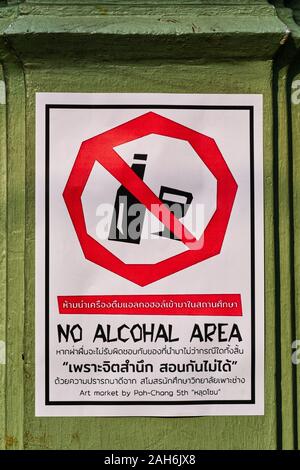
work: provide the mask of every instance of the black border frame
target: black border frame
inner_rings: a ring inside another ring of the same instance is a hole
[[[255,360],[255,200],[254,196],[255,192],[254,179],[254,106],[238,105],[140,105],[97,105],[45,104],[45,175],[46,179],[45,190],[45,406],[56,405],[82,406],[90,405],[95,406],[99,405],[120,406],[166,405],[170,406],[175,405],[198,405],[255,404],[255,371],[256,367]],[[50,109],[164,109],[181,109],[204,110],[249,110],[250,168],[250,216],[251,246],[250,250],[251,262],[251,400],[214,400],[148,401],[50,401],[49,378],[49,289],[49,229],[50,227],[49,216],[50,160]]]

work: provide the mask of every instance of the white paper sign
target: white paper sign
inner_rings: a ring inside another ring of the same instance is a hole
[[[262,95],[117,94],[38,93],[36,100],[36,416],[139,416],[263,415],[263,329],[264,292],[263,287],[263,194]]]

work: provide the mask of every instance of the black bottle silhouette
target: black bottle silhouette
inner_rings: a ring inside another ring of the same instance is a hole
[[[138,244],[140,243],[142,230],[146,209],[123,185],[118,188],[116,196],[113,215],[108,239],[110,240]],[[147,160],[147,154],[134,154],[133,159],[140,162],[131,164],[131,169],[143,180],[145,171],[146,163],[140,163]]]

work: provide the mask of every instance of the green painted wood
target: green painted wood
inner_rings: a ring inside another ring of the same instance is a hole
[[[276,315],[277,319],[276,334],[277,394],[278,415],[280,431],[279,441],[282,448],[287,449],[293,449],[294,442],[293,423],[293,382],[290,350],[292,341],[291,330],[291,296],[292,289],[290,272],[292,268],[290,228],[291,219],[290,202],[290,189],[289,180],[290,166],[288,156],[288,133],[287,78],[288,68],[284,68],[274,72],[274,79],[277,83],[278,88],[274,97],[275,104],[274,113],[277,124],[275,131],[276,140],[275,145],[279,147],[274,150],[274,183],[275,187],[274,206],[275,263],[277,276],[276,301]]]
[[[299,273],[300,254],[295,247],[295,263],[292,255],[295,245],[289,228],[293,225],[296,238],[300,224],[291,207],[291,172],[293,177],[294,208],[298,204],[299,172],[298,157],[291,158],[288,98],[289,66],[282,66],[282,60],[293,61],[295,54],[282,52],[281,60],[274,64],[273,56],[279,48],[287,50],[288,35],[283,4],[281,14],[265,0],[195,2],[148,2],[124,1],[119,3],[107,1],[65,2],[32,1],[0,8],[0,47],[7,93],[6,120],[6,143],[0,144],[1,165],[0,178],[7,183],[7,191],[0,193],[4,210],[0,215],[6,222],[2,247],[7,245],[7,268],[7,281],[3,292],[7,292],[6,326],[1,326],[7,340],[6,402],[0,423],[0,432],[5,422],[6,448],[47,449],[259,449],[292,448],[295,444],[295,418],[297,411],[295,393],[295,373],[290,361],[294,314],[292,301],[299,302],[291,272]],[[34,412],[34,267],[35,93],[41,91],[112,92],[243,93],[264,93],[265,268],[266,318],[265,417],[129,418],[35,418]],[[299,115],[293,110],[293,126],[299,126]],[[299,148],[299,132],[293,148]]]
[[[296,95],[299,99],[295,100],[294,94],[295,90],[294,85],[300,85],[300,4],[295,0],[289,0],[287,4],[292,9],[293,17],[298,27],[293,29],[294,42],[297,49],[297,53],[292,64],[291,64],[288,84],[290,112],[289,155],[291,163],[291,178],[292,189],[291,200],[293,207],[293,222],[292,227],[294,268],[293,273],[293,291],[294,297],[293,306],[292,337],[293,341],[300,341],[300,293],[299,289],[300,283],[300,219],[299,211],[300,193],[300,95]],[[294,435],[295,433],[295,444],[300,450],[300,364],[293,365],[294,385],[294,402],[295,424]]]
[[[23,344],[24,330],[25,300],[25,287],[24,282],[25,262],[25,149],[24,132],[25,128],[24,83],[22,69],[19,63],[13,58],[6,58],[4,68],[7,97],[7,202],[7,236],[6,240],[7,258],[7,276],[6,283],[7,287],[6,326],[6,427],[5,443],[7,448],[16,449],[23,447],[24,406],[23,381],[23,360],[24,348]]]
[[[293,435],[293,448],[299,448],[300,401],[299,397],[300,383],[300,365],[291,364],[292,346],[293,342],[300,338],[299,281],[299,213],[298,215],[300,172],[299,162],[300,154],[299,140],[300,120],[300,98],[296,103],[294,95],[294,85],[299,78],[300,68],[300,3],[294,0],[288,0],[285,5],[292,9],[283,8],[283,2],[278,2],[281,6],[277,10],[280,17],[287,25],[292,33],[292,37],[286,48],[281,51],[276,62],[278,70],[277,81],[278,102],[277,110],[279,114],[278,123],[278,172],[281,176],[282,182],[280,189],[281,195],[279,207],[279,213],[282,221],[279,225],[279,232],[281,257],[280,282],[282,339],[281,349],[283,410],[282,417],[283,443]]]
[[[294,317],[292,327],[292,337],[293,341],[300,340],[300,297],[299,293],[300,279],[300,217],[299,213],[300,197],[300,103],[291,102],[291,117],[292,131],[290,135],[292,139],[292,147],[290,150],[290,155],[292,159],[292,165],[293,201],[294,213],[292,229],[293,231],[293,241],[294,267],[293,275],[294,293],[293,309]],[[297,408],[296,413],[297,427],[295,436],[298,444],[298,448],[300,448],[300,364],[295,364],[293,369],[294,375],[294,401],[296,401]],[[295,62],[290,84],[293,84],[296,80],[300,82],[300,55],[298,55]],[[294,91],[291,90],[291,97]],[[299,342],[298,349],[300,345]]]
[[[175,449],[186,448],[214,449],[231,448],[252,449],[276,448],[275,348],[274,281],[273,226],[267,225],[266,230],[267,267],[266,284],[267,297],[266,320],[267,329],[266,342],[266,413],[265,417],[225,417],[171,418],[34,418],[33,398],[34,359],[31,344],[34,331],[34,289],[27,290],[28,302],[26,329],[26,349],[30,355],[26,359],[25,396],[25,448],[61,448],[82,449],[111,448],[121,449],[132,448],[139,449],[168,448]],[[27,185],[30,195],[26,205],[33,209],[29,220],[33,220],[34,197],[32,191],[32,184],[34,180],[34,136],[31,131],[34,127],[34,93],[41,90],[48,91],[117,92],[156,92],[219,93],[254,93],[259,90],[265,94],[265,144],[266,220],[272,218],[273,209],[272,162],[272,92],[270,79],[272,62],[259,62],[227,64],[210,63],[205,65],[196,62],[188,63],[164,63],[151,61],[147,63],[101,64],[88,68],[83,77],[78,75],[76,62],[65,69],[58,69],[55,62],[39,68],[38,63],[25,65],[27,97],[27,119],[28,152],[26,158],[28,164]],[[31,280],[34,276],[33,261],[26,261],[26,271]],[[25,260],[33,260],[33,242],[28,248]],[[32,229],[29,239],[34,239],[34,225],[29,223]]]
[[[231,59],[235,57],[271,57],[285,37],[287,32],[284,24],[278,20],[275,9],[265,0],[246,0],[242,2],[229,0],[218,2],[171,2],[116,2],[108,4],[101,2],[93,2],[89,6],[84,2],[62,2],[58,5],[52,2],[28,2],[12,7],[1,8],[0,13],[3,17],[1,30],[2,36],[6,38],[22,58],[33,53],[41,58],[59,54],[63,48],[65,57],[75,53],[84,61],[87,55],[95,60],[113,60],[159,58],[192,58],[207,57],[210,61],[214,57]]]
[[[292,280],[292,311],[291,334],[293,342],[300,340],[300,263],[300,218],[299,214],[300,192],[300,91],[300,4],[292,0],[288,4],[292,9],[293,18],[297,25],[293,27],[294,44],[296,49],[294,58],[289,68],[287,87],[288,93],[289,125],[289,133],[288,137],[289,147],[290,175],[290,204],[292,208],[292,219],[290,227],[292,247],[291,256],[294,262],[291,274]],[[295,448],[300,448],[300,364],[293,364],[293,392],[294,414],[294,434]],[[292,352],[296,351],[293,348]]]
[[[5,449],[5,438],[6,416],[5,398],[6,382],[5,366],[6,324],[6,217],[7,213],[6,206],[6,107],[5,102],[6,98],[4,77],[2,68],[1,66],[0,73],[0,300],[1,298],[0,307],[0,449]]]

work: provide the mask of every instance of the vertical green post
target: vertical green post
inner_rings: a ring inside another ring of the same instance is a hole
[[[6,211],[6,127],[6,93],[4,77],[2,67],[0,73],[0,297],[1,301],[0,308],[0,440],[0,449],[5,449],[5,443],[6,411],[5,403],[6,379],[6,369],[5,365],[6,361]]]

